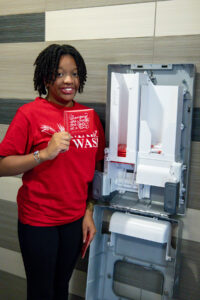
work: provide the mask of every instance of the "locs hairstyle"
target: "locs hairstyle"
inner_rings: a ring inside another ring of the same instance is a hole
[[[46,84],[55,82],[56,77],[60,59],[64,55],[71,55],[74,59],[77,65],[80,84],[78,91],[79,93],[83,93],[83,88],[87,78],[87,72],[85,63],[81,55],[73,46],[69,45],[64,45],[52,44],[46,48],[39,54],[34,63],[35,69],[33,81],[34,81],[34,89],[38,92],[41,97],[42,93],[44,96],[47,92],[45,86]]]

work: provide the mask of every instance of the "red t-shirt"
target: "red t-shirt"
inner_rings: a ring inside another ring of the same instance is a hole
[[[88,184],[93,179],[96,161],[103,159],[105,142],[103,129],[100,120],[94,111],[94,129],[92,133],[88,134],[80,134],[72,135],[69,150],[58,155],[55,159],[46,161],[32,169],[24,173],[22,178],[23,184],[19,190],[17,196],[19,220],[23,223],[35,226],[54,226],[72,222],[84,216],[88,191]],[[42,98],[37,97],[33,102],[26,104],[19,108],[14,118],[9,127],[4,139],[0,145],[0,156],[19,155],[27,154],[47,147],[48,142],[51,138],[53,133],[63,130],[64,126],[64,111],[86,109],[87,107],[74,101],[74,107],[68,108],[55,104],[53,104]]]

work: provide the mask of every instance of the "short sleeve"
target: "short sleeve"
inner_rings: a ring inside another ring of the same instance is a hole
[[[98,149],[96,156],[96,161],[103,160],[104,158],[105,141],[105,137],[103,128],[100,120],[97,114],[95,112],[95,121],[99,132]]]
[[[0,156],[19,155],[21,155],[29,153],[31,146],[31,138],[29,122],[23,112],[21,112],[19,108],[9,127],[3,140],[0,144]]]

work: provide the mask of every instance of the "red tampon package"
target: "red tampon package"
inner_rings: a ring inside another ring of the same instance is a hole
[[[81,252],[81,258],[83,259],[85,256],[87,250],[89,246],[89,239],[90,235],[88,234],[85,242],[82,247]]]
[[[94,110],[92,109],[83,109],[81,110],[68,110],[64,112],[64,119],[65,127],[66,131],[70,133],[71,134],[77,134],[86,133],[90,134],[93,132],[94,128]]]

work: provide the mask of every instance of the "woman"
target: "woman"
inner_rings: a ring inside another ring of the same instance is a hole
[[[100,162],[103,158],[104,142],[103,128],[97,115],[94,111],[93,131],[74,134],[67,132],[64,117],[67,113],[88,108],[74,101],[74,97],[77,92],[82,93],[86,79],[86,69],[84,61],[79,52],[73,46],[53,44],[42,51],[35,61],[34,86],[39,95],[33,102],[26,104],[19,108],[0,146],[0,176],[6,176],[24,173],[22,178],[23,184],[19,190],[17,198],[18,208],[18,235],[27,278],[27,300],[68,300],[68,284],[79,253],[87,237],[91,243],[96,231],[92,215],[92,207],[91,202],[87,202],[88,194],[88,186],[93,178],[95,167],[100,168]],[[41,95],[47,95],[43,99]]]

